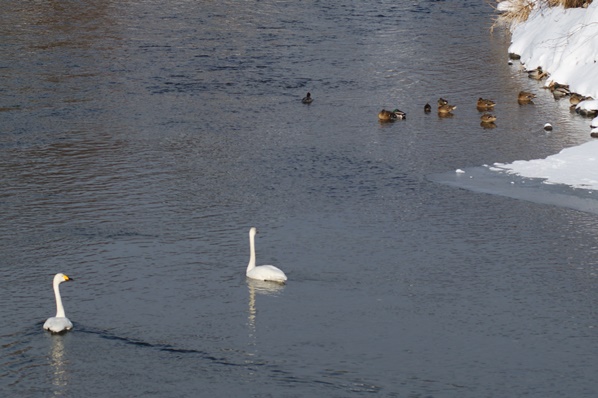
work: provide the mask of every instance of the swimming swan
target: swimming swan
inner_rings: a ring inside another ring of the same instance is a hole
[[[49,331],[53,333],[62,333],[68,331],[72,329],[73,325],[69,319],[65,315],[64,307],[63,307],[59,288],[59,284],[66,281],[72,281],[73,279],[62,273],[59,273],[54,276],[53,281],[53,287],[55,295],[57,311],[56,316],[47,319],[42,328]]]
[[[272,265],[266,265],[256,266],[256,259],[254,242],[257,231],[255,227],[252,227],[249,232],[250,250],[250,260],[247,267],[246,276],[252,279],[277,282],[284,284],[287,280],[287,277],[283,271]]]

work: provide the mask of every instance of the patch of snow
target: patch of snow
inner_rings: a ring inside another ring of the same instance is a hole
[[[581,102],[576,106],[576,109],[580,110],[584,110],[588,111],[593,110],[598,110],[598,100],[585,100]]]
[[[591,189],[598,189],[598,141],[594,140],[573,148],[566,148],[556,155],[552,155],[544,159],[539,159],[527,161],[521,160],[509,164],[495,163],[490,170],[497,170],[530,178],[536,178],[545,179],[544,183],[555,184],[564,184],[578,188]]]

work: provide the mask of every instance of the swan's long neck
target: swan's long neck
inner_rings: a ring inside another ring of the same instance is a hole
[[[256,258],[254,242],[254,234],[250,233],[249,237],[250,241],[250,259],[247,268],[246,272],[250,272],[254,267],[255,269],[256,262]]]
[[[55,295],[56,303],[57,310],[56,317],[65,317],[65,313],[61,298],[59,287],[59,282],[55,281],[53,284],[54,291]]]

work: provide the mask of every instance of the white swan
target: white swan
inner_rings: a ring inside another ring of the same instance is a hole
[[[59,273],[54,276],[53,281],[53,287],[55,295],[57,311],[56,316],[47,319],[42,328],[49,331],[53,333],[60,333],[68,331],[72,329],[73,325],[69,319],[65,315],[64,307],[63,307],[59,288],[59,284],[66,281],[72,281],[73,279],[62,273]]]
[[[257,231],[255,227],[252,227],[249,232],[250,250],[250,260],[247,267],[246,276],[252,279],[277,282],[284,284],[287,280],[287,277],[283,271],[272,265],[266,265],[256,266],[256,259],[254,241]]]

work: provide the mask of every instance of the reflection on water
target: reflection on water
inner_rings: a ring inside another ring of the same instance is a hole
[[[249,336],[255,346],[256,334],[256,323],[257,317],[256,294],[267,295],[273,295],[281,293],[284,289],[286,285],[274,282],[262,281],[248,278],[246,279],[249,292],[249,297],[248,301],[249,305],[248,312],[248,318]]]
[[[52,381],[54,395],[61,395],[65,394],[65,388],[67,387],[69,380],[69,376],[67,366],[68,361],[66,355],[63,338],[65,336],[51,335],[52,343],[50,355],[50,364],[52,371]]]
[[[493,129],[497,127],[495,123],[493,122],[481,122],[480,125],[483,129]]]

